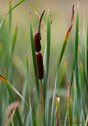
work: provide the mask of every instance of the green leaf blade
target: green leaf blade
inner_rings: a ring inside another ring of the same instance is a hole
[[[75,37],[75,69],[76,83],[78,91],[78,96],[79,94],[79,84],[78,71],[78,52],[79,38],[79,10],[77,10],[76,24],[76,28]]]
[[[85,45],[86,47],[85,42],[85,20],[84,18],[83,26],[82,37],[81,46],[81,50],[83,62],[84,67],[85,69],[85,62],[86,64],[85,59],[86,59],[85,56]]]
[[[51,113],[51,126],[54,126],[54,121],[55,109],[56,97],[56,86],[57,80],[57,76],[56,74],[55,84],[53,94],[52,106]]]
[[[48,13],[47,26],[47,81],[48,79],[49,74],[49,70],[50,58],[50,20],[49,11]]]
[[[34,70],[36,82],[37,91],[39,100],[40,103],[40,99],[39,86],[38,76],[37,67],[36,59],[35,50],[33,37],[33,33],[32,30],[31,21],[30,22],[30,32],[31,42],[32,56],[33,60]]]
[[[13,54],[16,42],[17,35],[18,31],[18,25],[16,25],[16,26],[13,38],[12,46],[11,53],[11,57]]]

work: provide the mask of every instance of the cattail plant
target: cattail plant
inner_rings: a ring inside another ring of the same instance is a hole
[[[44,126],[45,126],[45,110],[44,107],[45,109],[44,104],[44,99],[43,86],[42,81],[44,74],[43,61],[42,55],[40,51],[41,51],[41,42],[40,44],[41,36],[40,29],[42,18],[44,14],[45,10],[44,10],[41,15],[39,22],[39,24],[37,32],[34,36],[34,42],[36,54],[37,67],[38,75],[38,79],[42,80],[41,81],[41,84],[42,96],[43,110],[44,124]]]
[[[51,40],[51,24],[52,22],[51,17],[51,13],[52,12],[48,11],[47,22],[47,28],[44,26],[45,22],[43,23],[42,19],[45,11],[45,9],[42,13],[40,17],[37,12],[36,14],[39,19],[39,23],[37,31],[33,37],[33,35],[31,21],[31,16],[30,19],[30,38],[33,63],[34,69],[36,89],[35,88],[32,82],[34,81],[34,77],[31,76],[30,65],[29,67],[28,56],[26,52],[26,59],[27,79],[26,77],[25,70],[20,70],[23,68],[21,63],[18,62],[20,61],[18,54],[16,60],[16,55],[13,55],[14,53],[18,27],[16,25],[16,28],[13,37],[11,38],[12,35],[7,34],[3,34],[4,29],[3,25],[4,19],[5,21],[8,14],[9,16],[9,30],[11,33],[10,29],[12,29],[12,23],[11,19],[12,15],[12,10],[25,1],[26,0],[22,0],[14,6],[12,8],[11,4],[12,0],[9,0],[9,12],[7,12],[4,18],[0,23],[0,79],[0,114],[3,116],[0,116],[0,126],[6,125],[7,126],[13,125],[22,126],[26,125],[35,126],[63,126],[61,125],[68,126],[80,125],[87,126],[88,124],[88,111],[87,107],[88,105],[87,101],[88,89],[88,83],[87,81],[88,73],[88,25],[87,23],[87,42],[85,42],[85,27],[86,25],[83,25],[82,40],[80,44],[81,36],[79,39],[79,10],[77,10],[76,25],[76,27],[74,27],[74,33],[75,31],[74,39],[70,39],[69,43],[75,42],[74,55],[72,65],[72,70],[66,72],[66,66],[62,67],[61,63],[62,62],[65,53],[69,38],[70,37],[74,21],[74,6],[73,4],[72,11],[72,16],[70,25],[68,29],[67,30],[60,53],[58,58],[53,47],[53,50],[55,55],[57,59],[57,61],[55,64],[54,68],[55,74],[54,75],[53,69],[49,69],[52,67],[52,63],[49,62],[54,59],[50,54],[50,50],[53,44]],[[43,61],[43,57],[41,53],[41,30],[40,32],[41,23],[46,33],[47,31],[47,37],[44,54],[44,62]],[[22,75],[22,80],[25,80],[24,81],[22,89],[22,95],[15,87],[15,82],[17,82],[19,74]],[[13,71],[8,75],[9,68],[13,69],[13,64],[14,66],[14,70],[16,66],[16,70],[14,74],[17,78],[14,78],[14,84],[11,84],[12,79],[10,75],[12,76]],[[7,47],[6,49],[5,46],[11,44],[11,57],[7,58],[7,53],[9,54],[9,49],[8,52],[7,51]],[[63,99],[62,100],[63,95],[65,99],[67,99],[64,105],[66,105],[66,109],[64,110],[62,103]],[[18,95],[20,99],[19,102],[16,100],[17,96],[13,95],[13,91],[17,95]],[[8,118],[4,119],[6,117],[9,106],[11,111],[8,114]],[[65,86],[61,87],[65,82],[67,85],[67,89],[64,89],[64,87]],[[53,85],[52,86],[53,82],[54,76],[56,74],[55,79],[55,84]],[[41,85],[41,92],[40,94],[39,86],[39,80]],[[18,108],[21,104],[22,108],[19,112]],[[40,96],[41,94],[41,96],[42,104],[40,104]],[[60,35],[59,34],[55,32],[52,36],[53,38],[54,34]],[[71,73],[71,79],[70,77],[67,73]],[[7,91],[8,89],[9,97],[7,97],[7,96]],[[38,100],[36,97],[36,91],[38,95]],[[11,61],[7,62],[5,62],[9,59],[11,59]],[[32,87],[29,85],[31,84],[34,88],[32,91]],[[71,52],[68,53],[73,53],[72,48],[71,47]],[[12,40],[12,43],[9,42],[9,40]],[[39,112],[39,118],[37,113],[37,112]],[[13,109],[11,106],[14,104]],[[7,42],[6,35],[8,39],[9,38]],[[60,83],[60,86],[56,85]],[[5,26],[5,31],[7,31],[6,28]],[[67,60],[68,64],[69,69],[69,63]],[[54,85],[54,91],[53,89],[52,91],[53,87]],[[63,118],[65,120],[62,122]],[[42,82],[42,78],[43,80],[43,85]],[[53,29],[52,27],[52,31],[53,33]],[[51,60],[50,59],[50,55],[51,56]],[[15,74],[19,72],[17,75]],[[58,28],[58,23],[57,26]],[[67,80],[69,79],[70,81]],[[66,93],[67,90],[67,95]],[[36,104],[39,103],[38,105]],[[43,66],[44,63],[44,67]]]
[[[39,24],[37,32],[34,36],[35,51],[37,52],[41,51],[41,43],[40,45],[41,36],[40,29],[42,18],[44,14],[45,10],[44,10],[41,15],[39,22]]]
[[[44,70],[43,69],[43,59],[41,53],[40,54],[41,48],[41,42],[40,44],[41,36],[40,29],[42,18],[44,14],[45,10],[44,10],[41,15],[39,22],[39,24],[37,32],[34,36],[34,40],[35,50],[37,52],[36,55],[37,65],[38,73],[38,77],[39,79],[43,79]]]

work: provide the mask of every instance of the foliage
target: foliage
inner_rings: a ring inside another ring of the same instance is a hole
[[[44,63],[44,71],[43,86],[42,88],[44,93],[41,93],[40,82],[38,79],[37,67],[35,51],[33,36],[33,31],[32,29],[31,18],[29,22],[30,38],[30,39],[33,63],[33,67],[32,70],[34,70],[35,79],[34,81],[35,83],[31,83],[31,79],[29,62],[30,58],[29,59],[28,55],[26,51],[26,66],[27,76],[25,75],[22,89],[22,93],[19,93],[19,89],[16,89],[15,86],[13,79],[13,56],[15,48],[16,40],[18,32],[18,25],[16,25],[15,31],[13,37],[11,33],[12,25],[12,10],[25,1],[26,0],[23,0],[18,3],[13,7],[12,6],[12,2],[13,1],[9,0],[9,10],[6,15],[4,19],[1,21],[0,28],[0,32],[3,28],[3,25],[7,15],[9,15],[9,25],[8,46],[9,48],[6,55],[3,43],[4,42],[0,42],[0,90],[3,94],[0,93],[1,97],[2,95],[1,102],[0,112],[2,116],[0,116],[0,125],[2,126],[7,124],[8,126],[21,125],[19,126],[26,125],[37,126],[41,125],[48,126],[57,126],[57,122],[59,123],[58,125],[62,125],[64,122],[64,126],[69,125],[69,126],[82,124],[83,125],[87,125],[87,118],[88,110],[86,100],[86,95],[88,95],[88,41],[88,25],[87,28],[87,33],[86,37],[87,39],[87,43],[85,40],[85,19],[84,21],[81,41],[80,43],[79,32],[79,11],[77,8],[76,24],[75,28],[74,45],[75,43],[74,56],[73,65],[70,82],[70,86],[69,88],[69,83],[66,77],[66,66],[62,66],[61,63],[63,59],[65,52],[66,46],[67,46],[73,24],[74,14],[74,7],[73,5],[72,12],[71,24],[68,30],[62,46],[61,51],[58,58],[56,63],[55,64],[55,82],[53,86],[54,90],[50,87],[50,78],[52,78],[50,75],[50,59],[52,56],[50,53],[51,45],[52,47],[51,40],[51,18],[50,13],[48,10],[47,23],[47,45],[45,46],[44,59],[43,57]],[[19,109],[15,106],[9,117],[8,122],[5,122],[4,115],[6,110],[9,105],[15,101],[17,101],[19,95],[19,99],[17,103],[21,103],[21,109]],[[60,103],[56,102],[56,97],[60,97],[60,102],[62,99],[61,94],[65,94],[66,105],[64,102],[65,108],[65,110],[63,114],[62,111],[63,107],[61,101]],[[60,80],[64,80],[66,85],[67,85],[66,93],[62,90],[64,89],[63,85],[63,81]],[[8,56],[8,64],[5,68],[7,72],[5,72],[4,68],[6,60],[5,59],[6,56]],[[31,91],[31,86],[32,84],[36,87],[36,91]],[[42,94],[44,98],[44,108],[42,111],[42,101]],[[45,120],[45,124],[43,121],[43,115],[45,111]],[[57,107],[57,116],[55,116],[56,109]],[[14,115],[15,113],[16,117]],[[53,28],[52,31],[53,33]],[[57,85],[59,84],[60,86]]]

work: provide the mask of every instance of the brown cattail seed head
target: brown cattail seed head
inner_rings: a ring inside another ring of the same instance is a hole
[[[35,51],[38,52],[41,50],[41,46],[40,42],[41,38],[41,34],[40,33],[36,33],[34,36],[34,39]]]
[[[43,63],[43,59],[41,53],[39,52],[40,53],[36,53],[36,58],[37,64],[38,76],[39,79],[43,79],[44,72]]]

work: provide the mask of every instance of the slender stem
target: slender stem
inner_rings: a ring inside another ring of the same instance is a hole
[[[41,82],[41,88],[42,94],[42,98],[43,110],[43,114],[44,126],[45,126],[45,112],[44,99],[44,95],[43,88],[42,79]]]
[[[44,10],[41,15],[39,22],[38,30],[37,33],[40,33],[40,29],[42,18],[45,12],[45,10]]]

